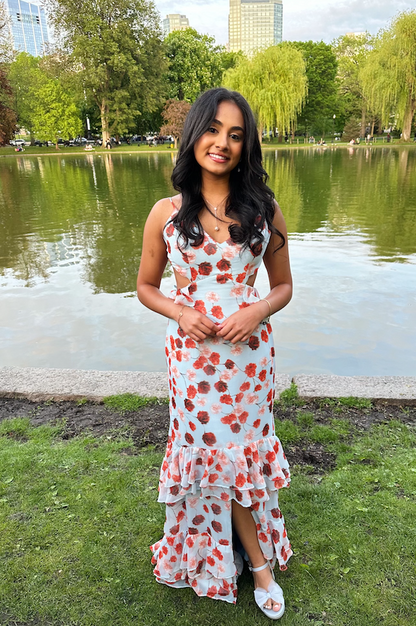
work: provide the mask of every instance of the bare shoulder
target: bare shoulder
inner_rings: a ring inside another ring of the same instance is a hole
[[[274,200],[273,198],[274,214],[275,218],[278,217],[283,216],[280,206],[275,198]]]
[[[178,203],[174,200],[181,196],[175,196],[172,198],[164,198],[156,202],[152,208],[147,219],[147,223],[162,230],[174,210],[174,206],[178,208]]]

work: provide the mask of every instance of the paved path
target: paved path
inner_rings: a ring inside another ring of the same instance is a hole
[[[5,397],[21,396],[37,401],[50,399],[61,400],[74,400],[84,398],[98,401],[107,396],[124,393],[133,393],[148,397],[166,397],[168,393],[167,375],[163,372],[102,371],[88,370],[49,369],[2,367],[0,371],[0,396]],[[416,404],[416,377],[358,377],[315,375],[300,375],[292,377],[285,374],[277,374],[276,379],[276,388],[277,394],[290,387],[291,381],[297,385],[300,397],[307,399],[330,397],[334,398],[351,396],[398,403]]]

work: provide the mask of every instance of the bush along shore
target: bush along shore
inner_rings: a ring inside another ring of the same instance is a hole
[[[107,398],[101,405],[86,401],[33,403],[26,399],[0,398],[0,623],[4,626],[69,626],[192,625],[209,623],[213,626],[268,623],[254,604],[251,576],[246,570],[239,580],[239,594],[236,607],[198,597],[190,589],[172,590],[154,582],[148,546],[163,535],[164,509],[157,501],[157,480],[169,423],[168,402],[128,395]],[[290,489],[281,491],[281,505],[294,552],[287,571],[276,573],[286,597],[285,625],[293,626],[380,626],[415,626],[414,588],[416,583],[416,533],[414,523],[416,492],[416,406],[375,405],[364,399],[327,399],[304,403],[292,385],[275,404],[276,429],[291,465],[292,481]]]

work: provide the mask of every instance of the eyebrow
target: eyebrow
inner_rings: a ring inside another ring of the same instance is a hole
[[[243,132],[244,134],[244,129],[242,127],[238,126],[234,126],[229,130],[239,130]],[[223,126],[223,123],[220,121],[216,119],[214,119],[212,123],[219,124],[217,125]]]

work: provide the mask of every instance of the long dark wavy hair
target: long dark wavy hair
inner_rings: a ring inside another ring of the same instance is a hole
[[[273,193],[266,183],[268,176],[262,165],[262,153],[254,116],[249,105],[243,96],[237,92],[221,88],[214,88],[203,93],[195,102],[187,115],[177,160],[172,176],[173,187],[182,194],[182,206],[172,222],[180,234],[179,239],[184,247],[201,245],[205,234],[198,216],[201,210],[206,206],[201,191],[202,186],[201,169],[195,158],[194,151],[195,143],[211,126],[216,117],[218,105],[224,101],[230,101],[236,104],[241,111],[244,119],[244,136],[241,160],[238,166],[230,172],[230,192],[225,205],[225,215],[238,220],[241,225],[233,224],[229,226],[230,236],[233,242],[241,244],[243,249],[249,247],[256,257],[261,251],[261,245],[264,239],[262,231],[266,223],[271,232],[277,234],[281,240],[276,250],[284,246],[285,238],[273,224],[275,210]]]

